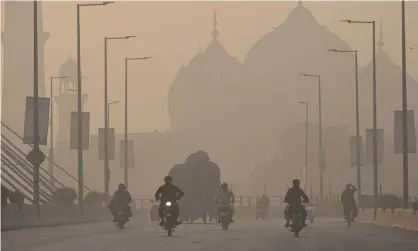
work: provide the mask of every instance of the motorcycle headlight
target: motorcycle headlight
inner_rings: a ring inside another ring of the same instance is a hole
[[[166,202],[165,206],[166,205],[167,206],[171,206],[171,202]]]

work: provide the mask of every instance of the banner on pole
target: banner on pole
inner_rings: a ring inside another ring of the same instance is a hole
[[[89,129],[90,117],[90,113],[88,112],[83,112],[81,113],[82,125],[82,150],[88,150],[89,148],[89,139],[90,133]],[[74,149],[74,150],[78,149],[78,112],[71,112],[71,119],[70,140],[70,149]]]
[[[114,160],[115,158],[115,129],[113,128],[108,128],[107,141],[108,139],[108,159],[110,160]],[[105,158],[105,150],[104,145],[105,147],[105,140],[104,142],[105,136],[105,128],[99,128],[98,133],[98,140],[99,160],[104,160]]]
[[[394,114],[394,153],[397,154],[402,154],[403,152],[403,120],[402,111],[395,111]],[[416,153],[416,144],[415,127],[414,114],[414,110],[408,110],[407,113],[407,129],[408,149],[408,153]]]
[[[50,98],[38,98],[38,115],[39,121],[38,119],[39,145],[47,145],[48,130],[49,124],[49,116],[50,102]],[[25,144],[34,144],[34,97],[26,97],[26,103],[25,116],[23,142]]]
[[[351,138],[350,136],[350,145],[351,167],[357,167],[357,143],[356,136],[352,136]],[[360,166],[364,166],[364,149],[363,145],[362,136],[359,136],[360,150],[360,161],[359,159]]]
[[[373,165],[373,152],[374,148],[373,146],[374,138],[373,129],[366,129],[366,164],[369,165]],[[378,158],[377,162],[379,166],[384,164],[384,129],[377,129],[377,152]]]
[[[128,159],[128,168],[134,168],[134,142],[133,140],[129,140],[127,141],[128,149],[127,155]],[[119,150],[120,160],[120,167],[123,168],[125,167],[125,141],[123,140],[121,140],[119,145],[120,152]]]

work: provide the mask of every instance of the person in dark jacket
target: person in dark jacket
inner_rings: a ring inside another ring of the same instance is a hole
[[[340,199],[343,206],[344,216],[345,220],[347,216],[349,211],[349,210],[353,210],[353,219],[357,217],[357,204],[355,198],[355,194],[357,190],[357,188],[351,184],[347,184],[346,187],[346,189],[342,192],[341,197],[341,199]]]
[[[182,223],[178,221],[179,213],[179,207],[177,201],[177,200],[181,199],[184,195],[183,191],[179,188],[176,186],[172,184],[172,179],[170,176],[166,176],[164,179],[165,184],[159,187],[155,194],[155,199],[161,201],[159,208],[159,216],[161,220],[160,222],[160,226],[164,226],[164,210],[165,204],[168,200],[169,201],[173,204],[171,206],[173,210],[173,216],[177,221],[177,225],[181,224]]]
[[[285,211],[286,223],[285,227],[289,227],[290,226],[289,221],[292,215],[294,209],[301,213],[301,223],[303,227],[307,227],[306,223],[307,213],[306,209],[302,203],[302,198],[304,203],[309,203],[309,198],[306,194],[300,187],[300,180],[298,179],[294,179],[293,182],[293,187],[288,189],[284,199],[284,203],[287,203],[288,205]]]
[[[131,194],[129,193],[125,184],[122,183],[118,185],[118,189],[114,193],[109,205],[109,209],[111,212],[113,217],[113,221],[116,222],[116,217],[118,212],[122,207],[122,210],[126,210],[127,216],[130,217],[132,216],[132,212],[129,206],[129,204],[132,200]]]

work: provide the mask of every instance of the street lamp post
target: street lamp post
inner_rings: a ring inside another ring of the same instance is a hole
[[[374,219],[376,219],[377,213],[377,202],[379,190],[378,177],[378,151],[377,146],[378,148],[377,129],[377,100],[376,77],[376,56],[375,25],[375,21],[361,21],[345,20],[341,20],[341,22],[346,22],[350,24],[372,24],[372,46],[373,58],[372,62],[373,66],[373,156],[374,190]]]
[[[85,7],[104,6],[114,2],[100,2],[102,3],[82,4],[77,4],[77,102],[78,110],[77,108],[78,116],[78,160],[78,199],[80,207],[81,214],[84,215],[84,207],[83,203],[84,197],[83,193],[84,193],[83,189],[84,185],[83,170],[83,160],[82,137],[82,83],[81,60],[81,42],[80,11],[81,7]]]
[[[34,47],[34,81],[33,91],[34,99],[34,117],[33,124],[34,122],[33,129],[33,152],[40,152],[39,145],[40,145],[39,132],[39,118],[38,103],[39,99],[38,86],[39,79],[38,78],[38,8],[37,1],[33,1],[34,5],[33,9],[34,13],[34,35],[33,39],[34,39],[33,43]],[[34,202],[36,205],[37,217],[40,218],[40,209],[39,205],[40,197],[40,189],[39,184],[40,176],[39,171],[40,173],[40,163],[35,163],[37,164],[33,164],[34,168],[33,177],[33,184],[34,184],[33,188],[34,192],[33,196]]]
[[[297,103],[301,104],[306,105],[306,109],[305,128],[305,167],[304,178],[305,182],[304,186],[304,190],[307,191],[307,187],[308,181],[307,176],[308,178],[307,172],[308,174],[308,120],[309,106],[309,102],[301,101]]]
[[[407,101],[406,66],[406,40],[405,7],[405,2],[406,1],[402,0],[401,6],[402,26],[402,109],[403,119],[402,117],[403,123],[402,129],[403,135],[402,134],[403,142],[403,153],[402,151],[403,157],[403,206],[405,209],[409,208],[409,178],[408,171],[409,173],[408,166],[409,162],[408,157],[409,152],[408,149],[408,135],[407,128],[408,130],[407,121]]]
[[[108,108],[108,83],[107,78],[108,74],[107,59],[107,44],[108,40],[126,40],[131,38],[135,38],[137,36],[124,36],[120,37],[105,37],[104,40],[104,127],[105,131],[104,136],[104,175],[105,192],[106,198],[105,196],[106,203],[108,202],[109,192],[109,167],[108,144]]]
[[[48,171],[50,175],[50,181],[51,185],[55,188],[54,168],[53,164],[54,160],[54,139],[53,141],[54,133],[54,117],[53,106],[54,108],[53,101],[53,80],[56,79],[61,79],[68,78],[68,76],[54,76],[50,77],[50,128],[50,141],[49,158],[49,162]]]
[[[319,115],[319,162],[320,182],[320,194],[321,202],[324,198],[323,183],[324,168],[323,151],[323,147],[322,126],[322,105],[321,84],[321,75],[309,74],[303,73],[305,74],[298,74],[298,75],[306,77],[313,77],[317,78],[318,82],[318,89]]]
[[[357,184],[358,192],[357,197],[359,202],[362,193],[361,182],[361,173],[360,160],[361,156],[360,151],[360,129],[359,125],[360,121],[359,116],[359,90],[358,63],[358,51],[356,50],[346,50],[330,49],[329,51],[333,52],[342,53],[354,53],[355,58],[354,56],[355,65],[354,63],[355,71],[355,95],[356,103],[355,107],[356,111],[356,147],[357,149],[356,154],[357,164],[356,162],[357,172]]]
[[[131,58],[125,57],[125,115],[124,136],[124,149],[125,147],[124,156],[124,182],[127,187],[128,185],[128,141],[127,143],[128,137],[128,63],[129,61],[142,60],[146,60],[151,58],[153,57],[147,57]]]

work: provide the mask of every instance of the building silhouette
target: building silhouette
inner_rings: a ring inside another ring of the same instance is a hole
[[[54,99],[58,107],[59,128],[58,131],[58,146],[64,148],[70,148],[70,138],[71,116],[71,112],[77,112],[77,94],[78,90],[77,81],[77,63],[72,58],[70,54],[68,60],[62,64],[59,69],[59,76],[67,76],[67,78],[63,78],[59,80],[58,92]],[[82,105],[83,107],[88,98],[88,94],[82,94]]]
[[[2,89],[1,120],[23,136],[25,112],[26,96],[33,96],[34,63],[33,30],[33,2],[27,1],[4,1],[4,30],[2,33],[3,56],[2,71]],[[50,33],[43,31],[42,8],[42,3],[38,1],[38,36],[39,40],[38,44],[39,86],[39,97],[45,97],[44,57],[44,47]]]

